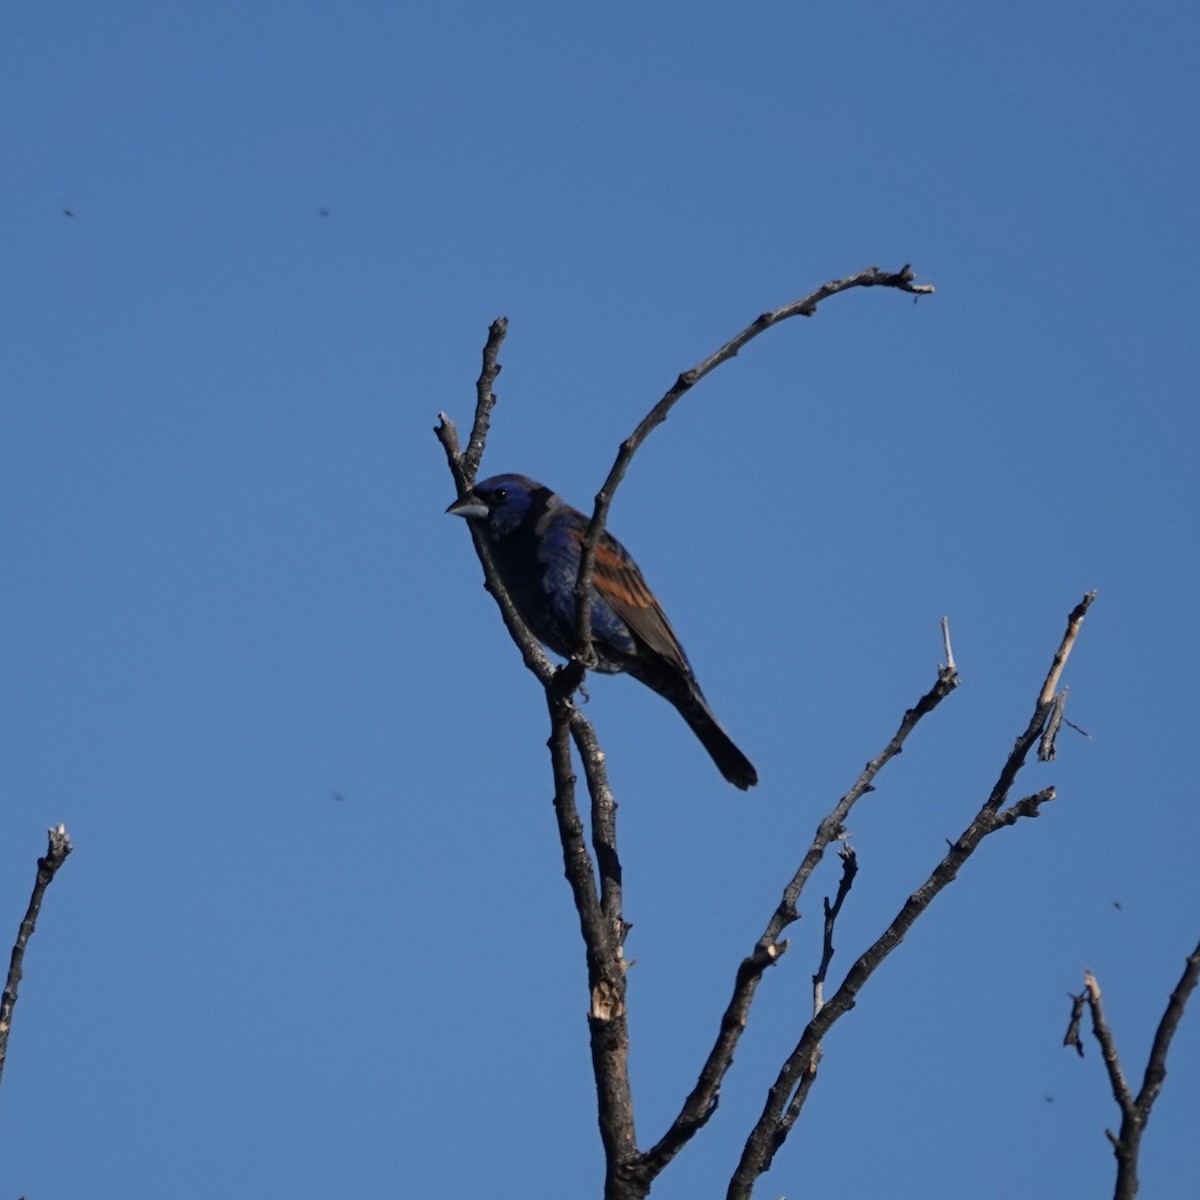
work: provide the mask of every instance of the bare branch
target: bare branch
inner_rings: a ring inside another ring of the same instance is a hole
[[[498,400],[492,388],[502,368],[498,356],[508,328],[508,318],[501,317],[492,322],[482,354],[483,365],[476,384],[476,402],[470,441],[466,452],[461,452],[456,424],[445,412],[439,413],[439,420],[433,431],[443,447],[460,498],[472,489],[490,423],[490,414]],[[491,562],[490,549],[474,525],[468,522],[476,552],[484,568],[485,586],[497,601],[507,628],[522,654],[525,664],[544,686],[549,686],[556,669],[538,643],[526,629]]]
[[[622,872],[618,854],[616,820],[617,805],[608,780],[604,753],[600,747],[593,726],[572,706],[571,715],[571,733],[583,765],[591,802],[592,842],[599,874],[601,909],[610,927],[610,932],[618,957],[623,953],[623,943],[629,928],[623,919]]]
[[[728,1200],[748,1200],[756,1179],[769,1168],[775,1152],[782,1145],[795,1122],[815,1078],[823,1040],[832,1025],[854,1007],[859,992],[884,959],[897,948],[913,924],[957,874],[985,837],[1025,816],[1037,816],[1040,805],[1054,798],[1052,787],[1026,797],[1001,811],[1014,779],[1040,735],[1050,710],[1043,687],[1029,725],[1014,745],[987,800],[926,881],[914,892],[882,935],[854,962],[839,988],[807,1026],[794,1050],[787,1058],[769,1092],[762,1114],[750,1135],[727,1192]],[[1047,681],[1057,683],[1084,614],[1095,594],[1091,592],[1073,612]]]
[[[1039,761],[1050,762],[1054,760],[1056,753],[1056,741],[1057,735],[1064,721],[1065,709],[1069,688],[1065,688],[1054,697],[1053,706],[1039,745],[1038,755]]]
[[[613,499],[634,455],[655,428],[664,422],[675,404],[696,384],[715,369],[736,356],[743,347],[772,326],[795,316],[814,317],[820,303],[840,293],[860,287],[881,287],[897,289],[917,296],[934,294],[932,285],[917,285],[910,265],[906,264],[894,274],[872,266],[854,275],[829,282],[808,295],[761,316],[691,369],[683,372],[619,448],[614,464],[595,499],[594,511],[581,547],[581,558],[575,588],[577,644],[585,661],[590,658],[591,632],[591,583],[594,571],[596,545],[605,526]]]
[[[1038,756],[1041,761],[1049,762],[1054,760],[1057,734],[1065,720],[1065,707],[1069,689],[1057,690],[1061,675],[1087,611],[1097,594],[1094,589],[1087,594],[1068,618],[1068,627],[1059,651],[1052,665],[1041,694],[1042,704],[1054,704],[1041,741]]]
[[[46,854],[38,860],[35,882],[26,914],[19,928],[17,937],[11,953],[10,964],[3,992],[0,998],[0,1077],[6,1062],[8,1041],[20,982],[23,975],[23,960],[27,944],[34,932],[45,892],[58,870],[73,850],[64,825],[60,824],[48,830],[48,846]]]
[[[1166,1078],[1166,1058],[1173,1038],[1183,1017],[1189,998],[1200,980],[1200,943],[1186,960],[1185,968],[1178,983],[1173,991],[1153,1041],[1142,1088],[1136,1100],[1146,1119],[1160,1091]]]
[[[1090,971],[1085,973],[1085,999],[1092,1016],[1093,1033],[1100,1046],[1114,1096],[1124,1116],[1128,1116],[1134,1112],[1135,1101],[1122,1071],[1114,1039],[1104,1013],[1100,988],[1094,975]]]
[[[1049,704],[1055,696],[1062,673],[1080,630],[1084,617],[1097,595],[1096,589],[1084,595],[1081,601],[1069,615],[1067,629],[1050,668],[1039,698],[1039,705]]]
[[[622,445],[597,500],[584,544],[575,589],[579,654],[566,667],[556,669],[523,624],[496,573],[484,538],[471,526],[487,584],[525,661],[545,688],[551,725],[550,750],[555,786],[555,804],[565,871],[578,912],[587,958],[590,998],[588,1019],[607,1167],[606,1200],[641,1200],[654,1179],[712,1114],[761,976],[788,948],[781,932],[800,917],[796,902],[831,841],[845,838],[845,818],[919,722],[958,685],[947,620],[941,622],[946,659],[933,688],[904,717],[896,734],[817,828],[813,842],[752,953],[739,965],[731,998],[699,1080],[663,1138],[643,1156],[637,1149],[628,1063],[629,1049],[623,943],[629,927],[623,917],[621,866],[617,849],[616,808],[595,730],[573,701],[591,653],[590,588],[597,542],[616,491],[635,453],[688,390],[765,329],[791,316],[812,316],[821,301],[856,286],[885,286],[923,295],[934,289],[916,285],[907,266],[893,276],[874,269],[830,283],[806,297],[762,316],[691,370],[683,373]],[[1053,719],[1043,750],[1052,758],[1054,732],[1063,717],[1058,684],[1094,591],[1073,611],[1028,728],[1016,741],[985,804],[941,862],[873,945],[853,964],[833,996],[823,1003],[824,984],[833,955],[833,929],[855,873],[853,850],[843,850],[844,870],[836,901],[825,904],[824,954],[814,981],[814,1015],[770,1091],[762,1117],[748,1139],[728,1196],[745,1198],[793,1127],[815,1078],[824,1034],[856,1003],[857,992],[988,834],[1037,813],[1055,795],[1051,787],[1003,807],[1031,748]],[[473,485],[487,437],[507,322],[493,322],[484,351],[471,436],[466,452],[461,451],[454,423],[443,414],[437,430],[461,496]],[[1161,1085],[1167,1047],[1195,979],[1179,985],[1177,1014],[1160,1028],[1159,1074],[1142,1088],[1149,1108]],[[591,854],[577,808],[570,745],[575,741],[591,798]]]
[[[843,861],[843,872],[836,897],[832,905],[826,896],[824,903],[823,954],[817,973],[813,976],[814,1018],[824,1006],[824,985],[834,952],[832,939],[837,917],[848,894],[858,870],[856,854],[848,844],[838,852]],[[804,1073],[789,1104],[788,1111],[784,1117],[784,1124],[789,1130],[797,1118],[817,1074],[817,1068],[823,1056],[823,1048],[819,1043],[813,1050],[810,1069]]]
[[[1098,593],[1092,589],[1069,614],[1067,627],[1040,693],[1038,703],[1027,729],[1018,739],[985,806],[986,810],[994,813],[1003,803],[1034,742],[1038,740],[1052,711],[1057,687],[1085,616]]]
[[[569,696],[551,688],[547,690],[552,728],[550,746],[555,782],[554,805],[563,852],[565,874],[573,894],[585,946],[590,996],[588,1019],[594,1076],[598,1095],[598,1116],[608,1175],[605,1196],[620,1196],[622,1168],[638,1154],[628,1067],[628,1032],[623,946],[624,928],[620,915],[620,868],[615,856],[615,807],[605,785],[601,790],[608,798],[609,816],[604,823],[610,832],[612,857],[601,856],[609,892],[603,899],[597,894],[594,864],[588,852],[575,799],[575,778],[571,768],[570,737],[573,733],[590,750],[595,738],[590,725],[578,712]],[[585,762],[595,767],[595,755],[581,750]],[[616,911],[615,921],[605,909],[605,903]]]
[[[1084,1057],[1084,1046],[1080,1034],[1080,1027],[1086,1003],[1086,992],[1076,995],[1071,993],[1072,1007],[1068,1028],[1063,1040],[1063,1045],[1074,1048],[1080,1057]]]
[[[637,1157],[628,1067],[628,1040],[623,943],[627,928],[622,915],[621,873],[616,836],[616,808],[595,731],[571,699],[584,674],[575,662],[557,669],[527,629],[495,569],[485,536],[468,522],[485,575],[485,585],[496,599],[507,627],[526,664],[544,687],[552,731],[548,742],[555,785],[554,805],[563,853],[564,868],[578,914],[586,953],[590,1001],[588,1018],[601,1133],[608,1171],[605,1196],[644,1195],[648,1189],[627,1168]],[[471,445],[461,454],[456,427],[445,413],[434,430],[446,453],[460,496],[472,488],[496,398],[492,387],[501,368],[497,356],[508,323],[500,318],[491,326],[479,378]],[[595,862],[589,853],[576,801],[570,746],[572,738],[578,747],[592,801],[591,819]]]
[[[946,657],[946,665],[952,672],[955,668],[955,664],[952,649],[948,621],[948,616],[943,616],[941,620],[941,627],[943,635],[944,648]]]
[[[1141,1142],[1152,1109],[1166,1078],[1166,1060],[1171,1042],[1184,1014],[1188,1000],[1200,980],[1200,947],[1199,943],[1186,961],[1184,972],[1170,997],[1154,1038],[1140,1090],[1135,1098],[1123,1071],[1113,1035],[1104,1012],[1101,989],[1091,971],[1085,973],[1084,992],[1073,1000],[1071,1019],[1064,1044],[1074,1045],[1081,1056],[1083,1051],[1078,1031],[1084,1004],[1092,1015],[1093,1034],[1101,1049],[1112,1092],[1122,1116],[1119,1135],[1106,1129],[1106,1136],[1112,1146],[1118,1164],[1114,1194],[1115,1200],[1133,1200],[1139,1189],[1138,1170]]]
[[[476,385],[477,400],[472,431],[462,463],[462,468],[469,488],[474,482],[484,449],[486,437],[490,426],[490,414],[498,400],[493,391],[495,381],[502,368],[497,358],[508,328],[508,319],[500,316],[490,325],[488,338],[482,353],[482,369]]]
[[[814,1016],[818,1014],[824,1005],[824,985],[834,953],[833,935],[836,922],[858,870],[857,856],[852,847],[847,844],[838,851],[843,863],[843,871],[836,896],[832,904],[826,896],[824,903],[823,952],[818,970],[813,977],[814,1001]]]
[[[785,928],[800,918],[796,902],[831,841],[844,837],[844,821],[855,804],[872,789],[879,772],[899,753],[915,726],[958,686],[957,673],[943,666],[933,687],[906,713],[891,740],[877,756],[869,761],[855,784],[819,823],[814,839],[750,955],[738,965],[732,995],[720,1022],[717,1036],[695,1085],[673,1123],[656,1145],[646,1152],[645,1160],[656,1176],[716,1111],[720,1088],[732,1061],[739,1040],[747,1023],[750,1008],[763,973],[787,951],[789,942],[780,939]]]
[[[673,1153],[647,1157],[637,1153],[629,1079],[623,943],[628,927],[622,912],[621,868],[617,850],[616,809],[595,731],[571,699],[591,659],[590,590],[596,545],[614,493],[636,449],[691,387],[765,329],[793,315],[812,316],[822,300],[854,287],[885,286],[919,295],[932,293],[932,287],[916,284],[908,266],[893,275],[873,269],[829,284],[797,302],[759,317],[754,323],[678,380],[623,444],[601,493],[584,543],[576,586],[578,652],[574,661],[556,670],[521,620],[495,570],[485,539],[472,525],[473,540],[484,569],[486,585],[499,604],[503,618],[526,663],[545,688],[551,723],[549,746],[555,778],[555,806],[566,871],[580,919],[586,949],[591,1000],[589,1025],[607,1167],[606,1200],[642,1197]],[[461,497],[473,486],[496,398],[492,387],[501,368],[497,357],[508,323],[499,318],[490,329],[477,388],[475,417],[468,449],[461,453],[454,423],[443,413],[436,431],[446,453]],[[952,669],[936,684],[937,699],[923,698],[872,770],[870,763],[854,795],[842,807],[843,817],[880,767],[894,755],[914,723],[954,686]],[[594,861],[588,852],[575,800],[569,746],[572,738],[579,752],[592,801],[591,818]],[[738,973],[754,980],[783,950],[774,933]],[[812,866],[784,898],[791,920],[796,919],[795,901]],[[841,817],[825,830],[812,867],[841,827]],[[732,1043],[712,1082],[711,1101],[732,1056]],[[676,1144],[676,1150],[703,1121],[704,1117]],[[747,1008],[754,989],[744,993]]]

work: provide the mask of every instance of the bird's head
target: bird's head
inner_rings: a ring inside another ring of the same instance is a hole
[[[521,474],[504,474],[492,477],[476,484],[473,489],[447,508],[446,513],[485,522],[492,538],[503,537],[521,524],[536,501],[544,505],[557,497],[545,487],[529,477]]]

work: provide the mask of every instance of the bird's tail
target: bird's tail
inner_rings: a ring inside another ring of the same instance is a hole
[[[744,791],[758,782],[757,770],[734,743],[717,720],[698,689],[692,685],[684,695],[670,695],[666,697],[673,703],[705,748],[725,779]]]
[[[694,677],[670,666],[657,657],[647,662],[637,659],[630,660],[625,668],[632,675],[672,704],[679,712],[705,748],[725,779],[744,791],[758,783],[757,771],[724,730],[709,707]]]

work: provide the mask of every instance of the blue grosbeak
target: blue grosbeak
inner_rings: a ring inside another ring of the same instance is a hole
[[[480,523],[489,542],[495,565],[521,617],[532,633],[554,652],[569,658],[576,644],[574,591],[588,519],[551,490],[522,474],[503,474],[484,480],[446,511]],[[627,672],[675,705],[729,783],[745,790],[757,782],[756,770],[723,730],[705,700],[687,658],[664,613],[629,554],[616,539],[604,531],[596,547],[591,614],[597,670],[606,673]]]

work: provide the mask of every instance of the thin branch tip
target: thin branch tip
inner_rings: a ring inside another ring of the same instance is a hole
[[[956,671],[956,666],[952,650],[948,619],[948,616],[943,615],[940,622],[943,638],[943,646],[946,658],[945,669],[951,672]]]
[[[56,865],[60,865],[73,850],[73,846],[70,840],[65,824],[60,823],[48,829],[48,852],[47,857],[55,860]]]

